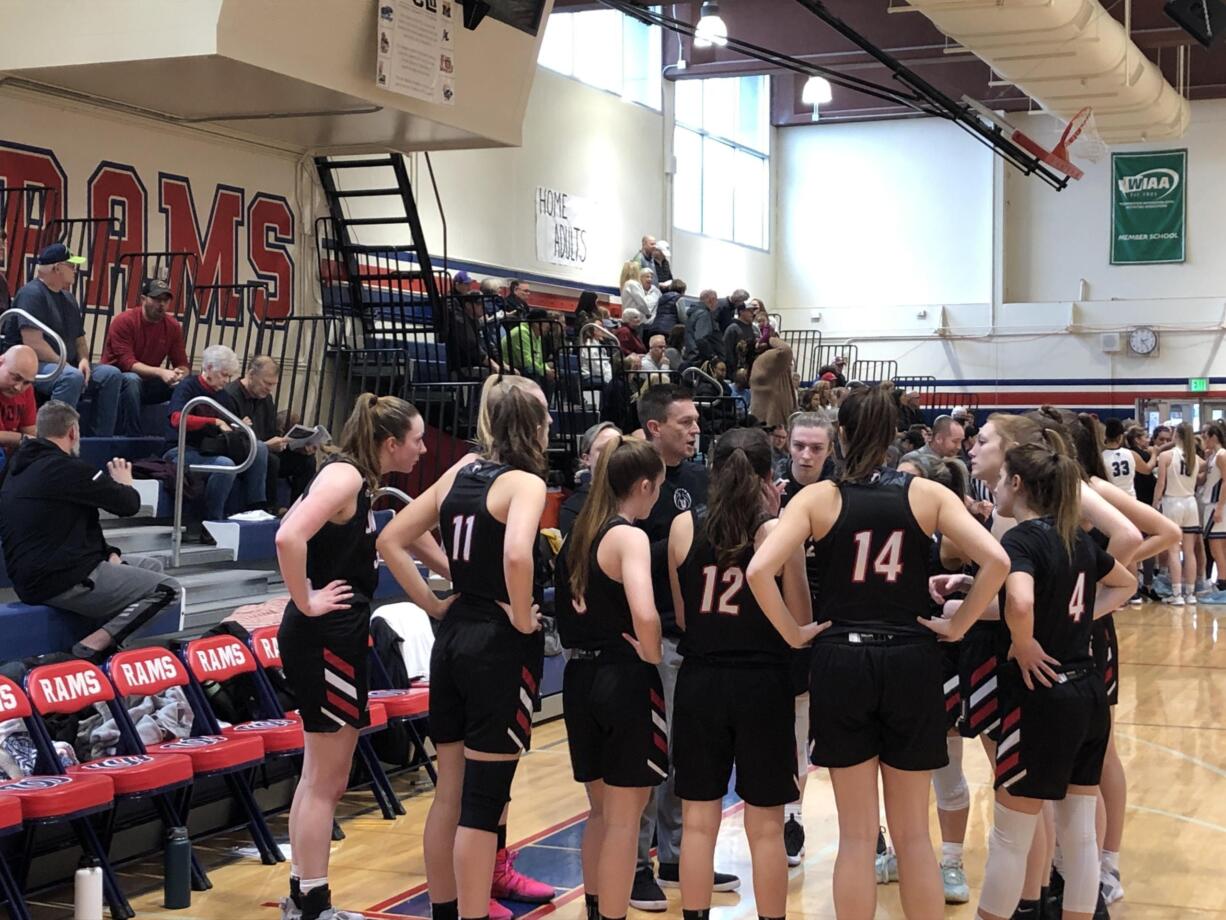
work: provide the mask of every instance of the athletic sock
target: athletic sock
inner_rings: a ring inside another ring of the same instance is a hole
[[[683,920],[709,920],[710,908],[695,910],[683,909]]]
[[[292,867],[289,881],[290,889],[290,899],[294,905],[301,909],[302,895],[300,879],[296,867]]]
[[[1013,920],[1038,920],[1040,901],[1035,900],[1021,899],[1013,915]]]
[[[591,894],[585,892],[585,904],[587,920],[599,920],[598,899],[597,895]]]
[[[447,902],[431,903],[430,907],[432,920],[458,920],[458,900],[452,900]]]
[[[507,846],[507,828],[506,824],[500,824],[497,829],[496,833],[497,839],[497,850],[500,851],[505,850]]]
[[[328,881],[326,876],[321,878],[305,879],[299,879],[299,889],[302,895],[305,896],[315,889],[327,886]]]
[[[800,801],[789,803],[784,806],[784,814],[785,822],[791,818],[795,818],[798,822],[803,823],[802,818],[802,805]]]
[[[962,862],[964,848],[962,844],[943,842],[942,844],[941,863]]]
[[[1119,851],[1109,851],[1104,849],[1101,853],[1101,865],[1102,869],[1118,873],[1119,869]]]

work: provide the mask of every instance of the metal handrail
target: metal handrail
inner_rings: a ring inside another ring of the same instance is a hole
[[[612,333],[601,324],[593,322],[584,325],[580,330],[578,340],[581,347],[583,342],[583,334],[589,328],[594,329],[604,336],[614,344],[620,347],[620,340]]]
[[[684,382],[689,375],[697,375],[703,377],[712,384],[722,393],[723,389],[720,382],[697,366],[692,366],[681,371],[681,378]]]
[[[407,505],[412,502],[412,498],[405,492],[397,488],[390,486],[382,486],[374,491],[372,495],[372,502],[382,497],[391,497],[399,500],[402,504]]]
[[[36,373],[34,380],[38,382],[44,382],[56,380],[63,371],[66,364],[66,347],[64,341],[56,331],[22,308],[10,307],[3,315],[15,314],[23,317],[42,330],[44,334],[52,339],[58,350],[58,363],[56,369],[46,374]]]
[[[176,478],[174,520],[172,539],[172,566],[179,567],[182,538],[183,483],[186,470],[208,473],[223,473],[237,476],[250,468],[256,458],[259,442],[251,428],[233,413],[209,396],[203,395],[190,399],[180,411],[178,427],[178,451],[176,459]],[[250,445],[248,454],[243,462],[236,466],[226,466],[215,464],[186,464],[185,458],[187,429],[186,425],[192,408],[202,404],[208,404],[247,435]]]

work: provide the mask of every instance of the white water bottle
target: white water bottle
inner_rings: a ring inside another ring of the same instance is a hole
[[[103,876],[102,869],[96,865],[84,865],[76,871],[74,883],[74,920],[103,920]]]

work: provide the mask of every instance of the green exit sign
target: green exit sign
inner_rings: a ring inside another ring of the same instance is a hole
[[[1189,391],[1195,393],[1209,392],[1209,378],[1189,378]]]

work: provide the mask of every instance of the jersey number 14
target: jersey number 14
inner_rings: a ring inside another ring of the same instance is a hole
[[[888,536],[873,560],[872,567],[873,573],[881,577],[889,584],[895,584],[903,572],[902,554],[903,530],[895,530]],[[852,583],[863,584],[867,579],[873,530],[859,531],[853,537],[856,548],[852,577]]]

